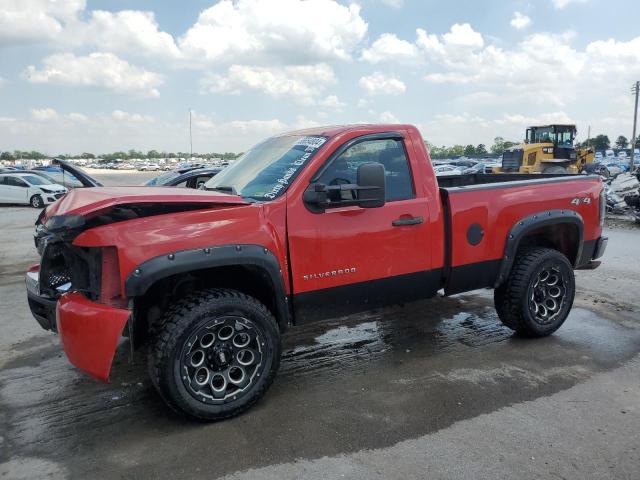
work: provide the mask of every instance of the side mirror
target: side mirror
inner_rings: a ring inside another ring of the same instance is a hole
[[[311,184],[303,194],[303,201],[313,213],[322,213],[327,208],[355,205],[365,208],[374,208],[383,206],[385,202],[385,170],[383,165],[379,163],[367,163],[359,166],[357,172],[357,184],[346,183],[334,185],[326,185],[322,183]],[[342,192],[352,195],[355,191],[355,198],[348,200],[340,200]]]
[[[382,207],[385,203],[386,192],[385,183],[385,170],[383,165],[379,163],[367,163],[359,166],[357,171],[358,197],[358,203],[363,208],[373,208]]]

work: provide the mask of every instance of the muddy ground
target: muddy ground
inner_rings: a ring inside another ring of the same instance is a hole
[[[517,338],[497,320],[489,291],[423,301],[292,330],[286,337],[281,371],[269,393],[254,408],[238,418],[215,424],[202,424],[179,417],[164,406],[146,377],[145,358],[139,353],[130,364],[126,342],[120,346],[110,385],[95,383],[69,365],[60,348],[57,337],[40,329],[28,311],[21,272],[36,259],[31,237],[36,211],[20,207],[1,207],[0,212],[0,376],[0,478],[104,478],[123,479],[220,477],[253,478],[638,478],[640,464],[640,228],[607,228],[610,244],[600,269],[578,272],[576,305],[565,325],[552,337],[536,340]]]

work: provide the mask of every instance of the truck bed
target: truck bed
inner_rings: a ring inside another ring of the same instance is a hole
[[[524,219],[563,216],[575,217],[577,223],[585,228],[575,234],[582,236],[585,248],[569,260],[576,266],[584,262],[580,255],[590,253],[590,242],[594,243],[598,235],[598,196],[602,187],[600,177],[593,175],[491,174],[467,175],[439,177],[438,182],[442,201],[445,227],[445,293],[452,294],[486,287],[493,288],[499,279],[502,263],[508,252],[507,243],[514,230]],[[569,243],[568,233],[557,229],[555,241]]]

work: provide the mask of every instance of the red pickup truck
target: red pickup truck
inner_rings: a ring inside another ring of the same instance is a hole
[[[120,336],[129,336],[132,347],[147,346],[151,381],[172,408],[203,419],[223,419],[245,410],[264,394],[278,371],[282,334],[288,327],[324,318],[435,296],[440,289],[447,295],[483,288],[495,288],[495,307],[504,324],[523,335],[534,337],[549,335],[562,325],[571,309],[575,291],[574,268],[595,268],[608,240],[602,235],[605,207],[602,182],[598,176],[486,174],[436,178],[424,141],[415,127],[408,125],[356,125],[310,129],[276,136],[260,143],[198,190],[163,187],[103,187],[75,189],[43,211],[36,225],[36,244],[42,259],[26,273],[28,299],[33,315],[44,328],[57,331],[70,362],[94,377],[106,382]]]

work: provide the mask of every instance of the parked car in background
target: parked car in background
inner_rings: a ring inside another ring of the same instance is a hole
[[[459,175],[463,172],[457,167],[452,165],[446,164],[441,164],[439,165],[435,165],[433,166],[436,176]]]
[[[7,204],[19,204],[30,205],[35,208],[41,208],[46,205],[54,202],[65,194],[67,190],[64,186],[54,183],[39,175],[31,173],[24,173],[9,172],[0,174],[0,203]]]
[[[629,161],[628,158],[626,151],[622,150],[620,152],[619,150],[617,157],[619,161],[623,162],[627,162]]]
[[[603,158],[604,158],[602,152],[596,152],[594,158],[594,162],[598,163],[601,162],[602,162]]]
[[[149,180],[145,185],[150,186],[170,186],[192,188],[199,188],[211,178],[224,169],[220,167],[214,167],[210,168],[190,168],[182,171],[177,170],[162,174]]]
[[[157,164],[143,164],[142,166],[141,164],[138,168],[139,171],[157,171],[161,170],[161,167]]]
[[[616,157],[614,151],[610,149],[609,149],[605,151],[605,156],[604,154],[605,160],[605,161],[610,162],[615,161]]]
[[[48,177],[54,180],[58,184],[62,185],[66,188],[77,188],[82,187],[82,183],[73,175],[56,166],[49,166],[47,167],[36,167],[32,169],[35,171],[44,173]]]

